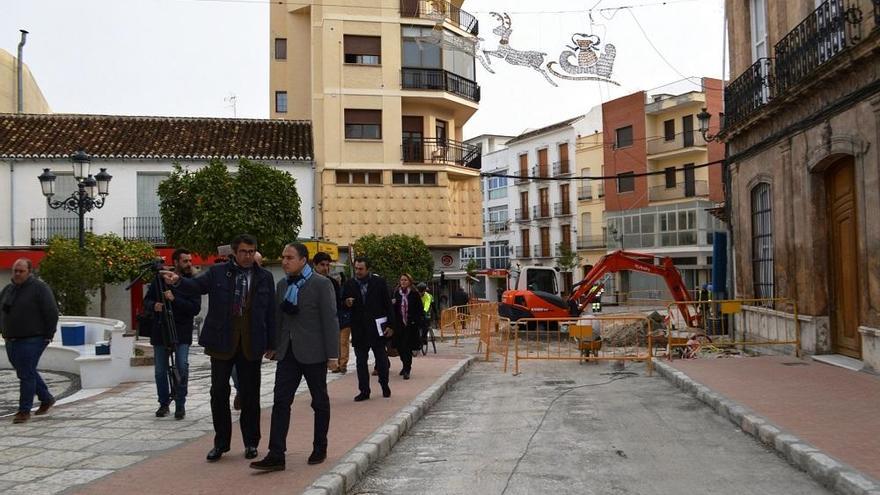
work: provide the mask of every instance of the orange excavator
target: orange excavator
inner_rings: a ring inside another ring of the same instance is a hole
[[[655,263],[657,256],[620,250],[603,256],[593,267],[582,280],[573,286],[572,293],[566,301],[555,293],[555,274],[552,284],[548,283],[552,267],[524,267],[519,276],[516,289],[504,291],[499,309],[499,314],[514,321],[524,318],[562,318],[580,316],[586,308],[594,302],[598,302],[604,289],[602,281],[606,274],[629,270],[656,275],[663,278],[685,321],[691,326],[699,326],[700,314],[692,314],[688,306],[691,300],[687,289],[671,258],[667,257],[660,258],[659,264]]]

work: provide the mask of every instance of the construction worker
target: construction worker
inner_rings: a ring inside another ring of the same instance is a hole
[[[421,295],[421,299],[425,318],[424,317],[425,326],[422,330],[422,340],[424,344],[426,338],[428,329],[432,323],[432,307],[434,302],[432,294],[428,291],[427,286],[424,282],[418,284],[417,288]]]

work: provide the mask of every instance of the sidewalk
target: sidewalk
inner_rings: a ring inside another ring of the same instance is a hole
[[[880,377],[813,361],[781,356],[765,357],[656,361],[658,371],[679,387],[693,394],[746,431],[778,451],[793,464],[805,470],[826,486],[840,493],[866,493],[880,488]]]
[[[370,400],[356,404],[352,399],[357,393],[357,379],[351,363],[347,375],[327,374],[332,413],[328,457],[322,465],[308,466],[305,461],[311,451],[313,418],[306,384],[302,383],[293,405],[291,430],[288,438],[287,471],[274,473],[260,473],[249,468],[250,460],[245,460],[238,425],[233,423],[232,450],[216,463],[206,463],[205,456],[212,446],[213,432],[208,401],[209,368],[200,348],[192,348],[190,368],[190,381],[186,419],[155,418],[155,385],[151,383],[125,384],[98,396],[53,408],[49,414],[19,425],[10,422],[0,425],[0,491],[7,493],[49,494],[60,493],[264,493],[281,485],[289,492],[300,492],[329,470],[350,450],[366,439],[388,420],[392,418],[452,369],[461,366],[465,349],[440,349],[440,354],[414,358],[412,380],[404,381],[399,377],[400,361],[392,357],[391,398],[383,399],[376,378],[372,377],[373,394]],[[262,369],[260,458],[265,455],[268,443],[275,365],[265,362]],[[233,422],[237,423],[238,412],[233,411]]]

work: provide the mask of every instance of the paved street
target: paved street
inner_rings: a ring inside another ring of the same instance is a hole
[[[19,389],[19,382],[13,369],[0,369],[0,417],[13,414],[18,411]],[[57,399],[61,399],[77,391],[80,388],[78,376],[60,372],[40,371],[41,376]],[[40,404],[36,398],[35,406]]]
[[[396,445],[390,455],[378,463],[352,493],[365,494],[458,493],[517,494],[541,493],[640,494],[700,493],[725,494],[828,494],[824,488],[692,397],[683,394],[658,375],[647,377],[641,365],[628,366],[624,372],[613,372],[609,365],[546,364],[530,363],[519,377],[501,373],[497,364],[475,363],[467,374],[455,384],[407,436]]]

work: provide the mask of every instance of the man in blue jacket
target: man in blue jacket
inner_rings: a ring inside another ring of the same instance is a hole
[[[272,274],[253,262],[257,249],[257,240],[252,236],[243,233],[232,242],[233,255],[227,263],[213,265],[198,277],[187,279],[171,272],[162,272],[166,282],[178,288],[185,294],[209,294],[209,309],[198,341],[211,358],[211,409],[215,433],[214,446],[207,455],[207,461],[213,462],[229,451],[231,442],[230,379],[233,366],[237,368],[242,403],[240,425],[245,448],[245,459],[257,458],[257,449],[260,439],[260,369],[262,356],[275,348],[275,286]]]
[[[144,308],[154,311],[154,323],[149,341],[154,348],[154,367],[158,398],[160,406],[154,416],[163,417],[168,415],[171,396],[169,381],[169,351],[174,352],[175,358],[175,365],[179,373],[179,384],[174,392],[175,404],[175,419],[180,420],[185,418],[185,399],[187,394],[188,374],[188,355],[192,340],[194,318],[201,310],[201,296],[197,294],[182,294],[179,288],[165,287],[164,295],[159,293],[159,283],[154,282],[150,287],[144,300]],[[172,253],[172,261],[175,272],[185,278],[191,278],[193,266],[191,252],[179,247]],[[176,342],[171,342],[172,336],[166,323],[164,312],[169,309],[173,316]]]

